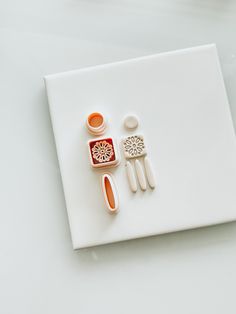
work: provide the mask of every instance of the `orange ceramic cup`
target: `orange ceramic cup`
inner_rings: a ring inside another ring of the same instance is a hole
[[[97,112],[92,112],[87,118],[86,125],[88,130],[91,134],[96,135],[98,136],[103,134],[105,132],[106,126],[106,122],[104,117],[101,113]]]

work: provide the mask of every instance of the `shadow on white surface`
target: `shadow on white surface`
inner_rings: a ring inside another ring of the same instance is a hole
[[[78,266],[87,269],[98,263],[104,266],[111,263],[115,264],[121,261],[126,261],[133,263],[141,259],[149,261],[148,260],[153,258],[169,260],[168,263],[175,263],[179,255],[179,257],[193,254],[199,257],[199,252],[208,251],[214,251],[217,247],[222,246],[227,247],[234,243],[234,239],[236,235],[236,222],[231,222],[233,223],[222,224],[214,226],[201,228],[162,235],[139,239],[104,245],[79,250],[75,252]]]

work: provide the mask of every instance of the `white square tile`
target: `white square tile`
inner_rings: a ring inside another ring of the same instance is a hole
[[[57,148],[74,249],[164,233],[236,220],[236,147],[235,136],[223,80],[215,46],[208,45],[199,47],[151,56],[59,74],[48,76],[45,79],[51,115]],[[130,134],[123,127],[123,117],[130,113],[137,114],[140,119],[140,126],[137,132],[144,134],[148,155],[152,161],[157,178],[157,189],[144,192],[139,191],[135,194],[131,193],[126,178],[123,153],[120,166],[111,170],[116,178],[120,199],[120,211],[116,216],[109,215],[105,209],[100,184],[100,177],[103,171],[91,169],[87,147],[88,140],[92,138],[87,132],[85,126],[86,116],[93,111],[100,111],[106,115],[109,123],[108,131],[105,136],[113,136],[119,141]]]

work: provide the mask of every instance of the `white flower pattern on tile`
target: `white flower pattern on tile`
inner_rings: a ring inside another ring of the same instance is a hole
[[[101,163],[104,162],[109,162],[114,154],[113,148],[111,144],[104,140],[105,141],[102,141],[96,142],[92,149],[92,155],[94,159]]]
[[[142,137],[137,135],[133,135],[135,136],[129,136],[128,139],[127,137],[123,143],[124,149],[127,155],[128,154],[131,158],[134,157],[138,157],[144,154],[145,150],[145,148],[144,141]]]

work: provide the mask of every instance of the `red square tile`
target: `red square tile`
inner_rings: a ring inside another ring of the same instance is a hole
[[[95,167],[102,167],[113,166],[117,164],[118,162],[116,147],[115,148],[114,140],[110,137],[108,138],[103,138],[89,141],[88,145],[89,145],[90,158],[92,166]]]

